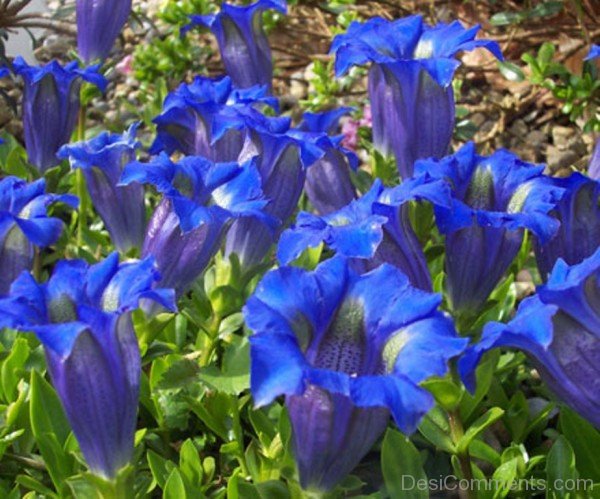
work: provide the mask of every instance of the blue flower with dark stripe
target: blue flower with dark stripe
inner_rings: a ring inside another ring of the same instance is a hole
[[[324,156],[326,150],[332,147],[331,140],[326,134],[308,132],[291,127],[290,118],[268,117],[251,107],[228,108],[216,118],[214,132],[216,141],[224,134],[236,129],[245,133],[244,147],[240,155],[240,162],[249,158],[255,158],[265,198],[269,201],[265,208],[265,212],[278,222],[280,230],[285,226],[296,209],[304,186],[307,170]],[[259,220],[253,219],[235,220],[227,236],[225,249],[227,255],[236,254],[245,270],[258,264],[263,260],[276,240],[278,233],[273,231]]]
[[[132,325],[131,312],[137,308],[140,300],[152,300],[171,310],[175,310],[173,290],[156,289],[153,284],[160,278],[151,259],[135,262],[119,264],[118,254],[114,253],[105,260],[92,266],[81,260],[60,261],[49,280],[44,284],[37,283],[29,273],[23,273],[12,284],[9,296],[0,300],[0,328],[5,327],[35,334],[44,347],[49,373],[85,459],[92,472],[110,479],[115,477],[119,469],[128,464],[132,458],[136,425],[141,369],[141,360],[136,336]]]
[[[345,258],[335,257],[323,263],[312,273],[296,267],[284,267],[266,274],[243,309],[246,323],[254,333],[251,337],[251,390],[257,406],[269,404],[279,395],[284,395],[292,426],[294,450],[302,488],[321,491],[330,490],[356,466],[385,430],[391,413],[398,427],[405,433],[414,432],[424,414],[434,405],[433,397],[418,384],[431,376],[443,376],[447,371],[447,361],[463,351],[467,341],[456,336],[452,322],[437,310],[442,297],[412,287],[406,276],[393,266],[385,264],[364,275],[354,272]]]
[[[262,15],[265,11],[271,9],[285,14],[287,10],[286,0],[259,0],[249,5],[244,6],[222,3],[219,14],[201,15],[190,16],[191,24],[184,28],[184,32],[188,30],[193,26],[202,26],[208,28],[213,32],[217,39],[223,63],[228,74],[237,88],[247,88],[256,85],[266,85],[270,91],[272,85],[273,69],[272,57],[269,43],[263,28]]]
[[[356,198],[356,192],[351,179],[351,170],[356,170],[360,161],[355,153],[341,146],[343,135],[334,136],[338,131],[340,118],[352,111],[352,108],[344,107],[321,113],[304,113],[302,121],[298,127],[302,130],[313,133],[323,133],[330,136],[330,147],[326,147],[324,156],[309,168],[306,175],[305,188],[306,195],[319,214],[324,215],[340,209]]]
[[[68,142],[77,122],[80,103],[79,95],[82,81],[90,82],[104,91],[108,81],[98,72],[99,66],[92,66],[80,70],[76,60],[62,67],[56,60],[42,66],[29,66],[20,56],[13,61],[14,72],[22,77],[24,82],[23,105],[23,121],[27,154],[30,162],[42,173],[61,162],[56,155],[60,146]]]
[[[488,350],[499,347],[523,350],[527,354],[545,382],[560,400],[572,408],[600,429],[600,248],[589,257],[576,265],[569,266],[562,258],[558,260],[551,273],[546,284],[538,288],[536,295],[523,301],[514,319],[507,324],[490,323],[485,326],[481,341],[469,348],[459,363],[459,370],[469,390],[475,390],[475,370],[482,355]]]
[[[455,116],[455,103],[451,84],[454,73],[460,63],[455,57],[458,52],[472,50],[480,47],[488,50],[500,60],[502,56],[498,44],[492,41],[475,39],[479,26],[466,29],[457,21],[427,26],[420,15],[391,21],[375,17],[363,23],[353,21],[346,32],[334,38],[330,51],[335,57],[335,69],[338,76],[344,75],[352,66],[370,64],[368,87],[373,121],[373,138],[375,146],[382,154],[395,156],[401,178],[412,177],[414,163],[417,159],[433,157],[439,158],[447,154],[454,126]]]
[[[446,282],[450,304],[456,315],[474,316],[480,311],[516,256],[522,244],[525,229],[530,230],[544,245],[558,230],[559,222],[549,214],[565,191],[542,175],[543,167],[526,163],[507,150],[499,150],[488,157],[476,155],[474,143],[468,143],[453,155],[437,160],[420,160],[415,165],[416,175],[427,173],[433,178],[444,179],[450,184],[453,197],[451,207],[435,206],[435,214],[438,227],[445,236],[445,258]]]
[[[0,297],[8,292],[11,283],[21,272],[31,270],[33,266],[35,247],[42,248],[52,245],[57,241],[64,226],[63,222],[58,218],[48,216],[47,210],[51,204],[61,202],[73,207],[78,206],[78,200],[75,196],[69,195],[45,194],[45,179],[29,183],[17,177],[9,176],[0,181]]]
[[[200,276],[221,245],[224,235],[234,219],[253,218],[269,230],[274,231],[274,222],[264,211],[266,203],[261,186],[261,178],[252,159],[244,163],[215,163],[198,156],[188,156],[174,163],[164,152],[147,163],[133,162],[126,166],[120,183],[124,185],[135,183],[154,185],[163,196],[149,221],[141,255],[154,257],[163,279],[162,284],[177,291],[178,296],[185,292],[196,278]]]
[[[550,273],[556,262],[560,257],[568,264],[573,265],[579,263],[596,251],[600,244],[600,183],[578,173],[573,173],[569,178],[554,178],[551,182],[556,186],[565,190],[561,199],[550,213],[560,224],[557,232],[552,238],[544,243],[536,238],[534,247],[538,268],[543,279]]]
[[[116,248],[123,253],[127,253],[130,249],[141,247],[145,229],[145,212],[143,187],[139,185],[118,186],[125,165],[135,159],[135,150],[141,146],[135,137],[138,124],[134,124],[124,134],[112,134],[104,132],[90,140],[62,146],[58,154],[58,158],[69,159],[72,167],[82,169],[93,205],[103,221]]]
[[[217,162],[235,161],[243,147],[244,133],[236,129],[223,133],[218,139],[214,138],[213,130],[215,117],[229,107],[269,106],[277,110],[278,104],[277,99],[269,95],[266,86],[256,86],[245,89],[235,89],[229,76],[212,79],[198,75],[190,84],[183,83],[166,97],[162,113],[153,120],[157,127],[157,136],[149,152],[155,154],[164,151],[171,153],[179,151],[187,155],[200,155]]]
[[[324,243],[338,254],[353,259],[352,265],[357,270],[367,271],[375,268],[383,263],[388,263],[396,266],[408,276],[412,284],[420,289],[431,290],[431,279],[423,250],[410,222],[408,202],[414,200],[426,200],[441,206],[449,207],[451,202],[449,185],[445,181],[425,176],[404,181],[401,185],[393,188],[385,188],[378,179],[366,194],[337,211],[321,217],[305,212],[300,212],[294,225],[283,232],[279,242],[277,256],[282,264],[288,264],[302,253],[305,249]]]

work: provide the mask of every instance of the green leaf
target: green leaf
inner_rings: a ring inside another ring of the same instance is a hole
[[[454,410],[460,402],[464,389],[462,385],[459,386],[450,379],[446,378],[430,378],[420,385],[429,391],[435,398],[438,403],[446,410]]]
[[[419,432],[431,443],[438,448],[453,455],[456,450],[453,442],[450,436],[450,429],[448,420],[444,411],[438,407],[434,407],[424,418],[419,427]]]
[[[186,499],[187,495],[184,483],[180,473],[178,469],[174,468],[168,478],[163,491],[163,499]]]
[[[182,445],[180,451],[180,470],[183,477],[188,482],[190,486],[195,487],[202,483],[203,471],[202,465],[198,451],[191,439],[187,439]]]
[[[161,488],[164,490],[167,481],[171,473],[176,467],[172,461],[165,459],[153,451],[148,449],[146,457],[153,477]]]
[[[461,438],[457,444],[457,453],[461,454],[467,451],[472,441],[487,428],[497,421],[503,416],[504,412],[500,407],[493,407],[469,426],[462,438]]]
[[[546,469],[546,475],[548,487],[549,497],[556,498],[567,498],[572,496],[564,486],[566,480],[577,480],[579,476],[575,464],[575,455],[571,446],[566,438],[561,435],[555,442],[550,451],[547,458]]]
[[[54,390],[42,377],[37,371],[33,370],[31,374],[30,385],[30,418],[32,431],[53,482],[58,491],[64,484],[66,479],[71,475],[73,470],[74,460],[64,449],[70,429],[59,400]]]
[[[511,434],[513,442],[522,442],[525,435],[525,431],[528,425],[530,418],[528,403],[522,391],[519,391],[513,395],[506,410],[506,416],[504,421]]]
[[[4,400],[8,403],[13,402],[17,395],[17,386],[22,377],[22,371],[29,356],[30,350],[27,339],[20,337],[15,340],[9,355],[2,364],[0,375],[2,388],[4,395]]]
[[[507,80],[515,82],[520,82],[524,81],[525,77],[523,72],[520,67],[513,63],[506,61],[498,61],[497,64],[500,72]]]
[[[600,446],[600,431],[596,430],[590,423],[568,408],[562,407],[560,412],[559,425],[562,432],[572,446],[577,459],[577,467],[583,479],[591,479],[595,482],[600,482],[600,460],[597,459]]]
[[[418,451],[407,437],[395,430],[388,429],[383,440],[381,456],[381,465],[387,492],[393,499],[428,499],[427,477],[421,464],[422,461]],[[424,488],[418,485],[425,483]]]
[[[497,13],[490,17],[489,21],[492,25],[497,26],[502,26],[518,24],[528,16],[524,13],[520,12],[507,12],[509,11]]]
[[[218,391],[232,395],[237,395],[250,387],[250,366],[249,343],[246,337],[235,336],[232,342],[226,349],[223,358],[223,368],[220,369],[215,366],[211,366],[201,369],[199,376],[200,379],[211,387]]]

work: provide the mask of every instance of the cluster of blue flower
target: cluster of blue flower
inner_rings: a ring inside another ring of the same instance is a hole
[[[271,95],[272,60],[260,16],[265,9],[286,10],[285,1],[261,0],[247,7],[223,5],[218,15],[192,17],[192,24],[208,27],[215,33],[228,75],[214,80],[199,76],[171,92],[155,121],[157,132],[148,163],[136,161],[136,124],[122,135],[103,133],[89,141],[67,144],[76,122],[82,79],[104,89],[106,82],[95,65],[81,71],[76,64],[32,67],[17,58],[12,70],[24,79],[23,116],[28,157],[41,173],[65,159],[83,172],[93,204],[120,253],[139,247],[142,259],[120,264],[117,252],[95,266],[76,260],[58,262],[49,281],[41,285],[31,277],[34,249],[55,243],[62,223],[45,212],[50,203],[78,204],[74,196],[45,194],[44,179],[29,184],[12,176],[0,181],[0,326],[35,333],[45,347],[49,372],[91,471],[110,478],[131,459],[140,381],[140,356],[130,314],[140,305],[151,314],[160,308],[175,311],[175,301],[199,277],[222,245],[248,271],[262,262],[274,245],[280,267],[267,273],[243,309],[251,331],[251,386],[258,407],[283,394],[292,423],[295,454],[303,488],[330,490],[354,468],[386,428],[390,415],[403,432],[412,433],[435,400],[419,383],[430,377],[445,375],[453,358],[467,387],[474,389],[474,372],[482,355],[492,347],[513,347],[525,351],[556,395],[600,428],[600,182],[576,172],[566,180],[546,177],[542,166],[528,164],[506,149],[481,157],[471,142],[447,156],[456,116],[451,82],[458,64],[455,53],[482,47],[502,59],[497,43],[475,39],[478,28],[465,29],[457,22],[428,27],[419,15],[391,22],[378,18],[355,24],[334,39],[331,50],[338,76],[354,65],[370,64],[368,77],[375,147],[384,155],[394,156],[402,183],[387,188],[378,180],[361,196],[350,178],[359,161],[333,134],[347,107],[320,114],[306,113],[298,127],[277,114],[277,99]],[[479,342],[458,335],[452,318],[477,317],[523,245],[525,230],[532,234],[539,269],[545,284],[523,302],[511,323],[488,323]],[[130,2],[78,2],[79,48],[85,61],[106,57],[131,8]],[[432,204],[438,229],[445,237],[445,270],[450,314],[440,310],[442,296],[434,292],[425,254],[411,223],[409,208],[412,201]],[[289,265],[307,249],[324,243],[333,253],[312,272]],[[162,198],[148,222],[145,218],[143,183],[153,185]],[[317,213],[301,212],[287,229],[303,191]],[[589,174],[600,174],[598,153]],[[96,3],[107,12],[88,11]]]

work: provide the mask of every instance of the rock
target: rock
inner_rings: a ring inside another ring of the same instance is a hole
[[[548,145],[546,152],[546,160],[549,173],[553,174],[564,168],[570,167],[578,161],[578,155],[574,151],[570,150],[562,151],[554,145]]]
[[[516,137],[521,139],[526,136],[527,132],[528,132],[528,128],[524,121],[519,119],[520,120],[515,120],[515,121],[511,126],[509,130],[511,134],[512,134]]]
[[[553,145],[561,150],[565,150],[569,147],[569,143],[572,137],[573,138],[575,134],[575,130],[572,128],[561,126],[554,126],[552,129],[552,137]]]
[[[470,120],[475,126],[479,128],[485,122],[486,118],[485,114],[480,112],[477,112],[470,116]]]

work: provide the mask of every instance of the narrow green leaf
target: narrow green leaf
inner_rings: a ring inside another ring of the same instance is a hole
[[[457,446],[457,453],[460,454],[467,451],[472,441],[487,428],[497,421],[503,416],[504,412],[500,407],[493,407],[482,416],[472,423],[458,443]]]
[[[427,477],[421,464],[421,457],[418,451],[407,437],[395,430],[388,429],[384,437],[381,456],[381,465],[387,491],[390,497],[397,499],[428,499]]]
[[[163,490],[163,499],[186,499],[187,497],[186,489],[180,473],[178,469],[174,468],[171,472]]]
[[[575,455],[571,446],[566,438],[561,435],[554,443],[547,457],[546,472],[549,496],[548,497],[564,499],[572,496],[566,489],[564,485],[567,480],[577,480],[579,476],[576,468],[575,459]]]

